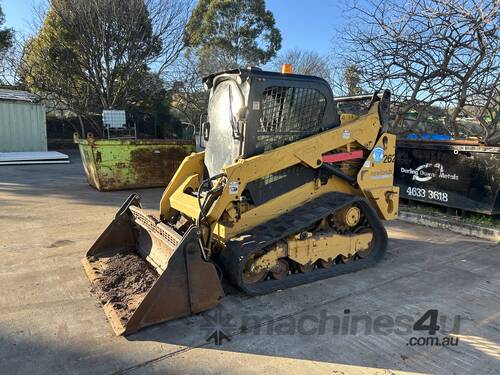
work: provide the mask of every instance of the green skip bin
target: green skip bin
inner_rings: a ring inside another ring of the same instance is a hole
[[[184,157],[195,151],[195,142],[190,140],[138,139],[96,139],[90,136],[82,140],[76,132],[73,141],[78,144],[84,168],[89,184],[100,191],[118,190],[167,186]]]

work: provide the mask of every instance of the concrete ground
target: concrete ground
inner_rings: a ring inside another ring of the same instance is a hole
[[[395,221],[388,225],[390,240],[387,256],[377,267],[256,298],[235,294],[226,297],[221,307],[207,314],[172,321],[149,328],[129,337],[115,337],[96,299],[89,294],[89,285],[79,261],[129,193],[125,191],[101,193],[88,186],[78,156],[72,154],[72,164],[66,165],[0,166],[0,372],[11,374],[58,374],[241,373],[318,373],[341,374],[413,372],[424,373],[449,373],[492,374],[500,372],[500,247],[496,244],[448,232]],[[413,324],[428,310],[437,309],[440,330],[432,336],[425,330],[413,330]],[[145,208],[156,209],[163,189],[141,190]],[[231,338],[220,345],[206,340],[214,331]],[[435,336],[439,341],[459,338],[456,346],[430,346]],[[411,345],[413,336],[419,342],[424,345]]]

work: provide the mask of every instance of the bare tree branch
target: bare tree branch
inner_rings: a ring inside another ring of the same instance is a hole
[[[426,119],[420,112],[429,111],[433,106],[452,110],[446,115],[444,126],[452,133],[457,135],[464,130],[459,128],[457,119],[466,106],[484,106],[478,121],[484,130],[483,138],[490,138],[497,128],[494,116],[485,117],[488,106],[493,105],[492,97],[498,97],[498,82],[493,83],[498,76],[499,56],[499,2],[494,0],[410,0],[403,2],[395,0],[368,0],[361,3],[351,1],[348,12],[357,22],[345,28],[340,36],[342,43],[336,54],[342,57],[342,66],[357,66],[364,89],[370,91],[390,88],[398,104],[393,128],[402,130],[406,114],[413,109],[419,112],[419,118]]]

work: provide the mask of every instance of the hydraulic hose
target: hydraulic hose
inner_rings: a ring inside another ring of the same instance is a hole
[[[205,211],[207,202],[208,202],[211,195],[218,191],[214,189],[210,189],[206,194],[203,203],[201,201],[201,194],[205,185],[209,184],[208,183],[221,177],[225,177],[226,175],[224,172],[219,174],[215,175],[206,179],[201,182],[197,192],[197,200],[200,210],[200,214],[198,218],[198,225],[201,227],[203,220],[208,228],[208,235],[206,241],[201,241],[206,245],[204,246],[208,248],[210,244],[211,238],[211,224],[209,221]],[[201,236],[203,236],[202,232],[201,230]]]

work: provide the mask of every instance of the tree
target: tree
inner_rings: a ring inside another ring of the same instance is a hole
[[[451,133],[457,133],[457,119],[472,98],[480,96],[479,86],[483,91],[485,85],[479,82],[489,82],[489,88],[495,91],[499,87],[491,84],[499,74],[499,30],[498,3],[494,0],[479,0],[475,1],[459,0],[410,0],[403,2],[396,0],[366,0],[361,6],[354,2],[349,9],[351,14],[358,22],[345,28],[340,36],[344,43],[339,51],[346,65],[353,64],[358,67],[361,86],[370,91],[390,88],[399,104],[394,123],[396,128],[403,127],[405,114],[411,110],[416,110],[421,118],[425,118],[425,111],[433,105],[451,108],[445,124]],[[490,130],[482,134],[487,138],[491,136]]]
[[[494,78],[490,80],[485,79],[474,81],[473,85],[471,88],[471,93],[467,98],[463,110],[464,113],[476,119],[483,131],[485,141],[495,144],[500,143],[500,131],[499,127],[500,119],[500,75],[497,74],[496,77],[483,77],[485,78]]]
[[[184,42],[186,46],[195,49],[203,65],[216,66],[218,70],[233,68],[240,66],[257,66],[265,63],[275,56],[281,45],[281,33],[275,26],[275,20],[272,12],[265,9],[265,0],[199,0],[192,13],[184,34]]]
[[[171,114],[171,99],[168,91],[165,87],[164,81],[156,74],[148,74],[147,79],[143,84],[150,87],[150,94],[144,96],[129,109],[128,115],[134,119],[138,129],[155,137],[164,138],[180,138],[182,135],[180,122]]]
[[[5,17],[1,7],[0,8],[0,54],[1,54],[7,50],[12,45],[13,33],[12,29],[8,28],[2,28],[2,27],[5,22]]]
[[[331,77],[331,72],[328,58],[317,53],[318,52],[303,50],[295,48],[282,53],[274,60],[272,65],[275,70],[280,71],[283,64],[287,63],[292,64],[293,70],[294,73],[317,76],[329,81]]]
[[[350,64],[345,67],[343,74],[343,79],[346,84],[348,92],[348,95],[352,96],[354,95],[358,95],[362,93],[362,88],[361,90],[360,85],[361,81],[358,67],[354,64]]]
[[[339,53],[334,54],[333,62],[331,65],[330,82],[335,96],[348,96],[359,95],[367,92],[366,86],[362,88],[363,82],[360,73],[359,67],[351,61],[348,62],[339,60]]]
[[[129,108],[141,102],[144,97],[155,95],[161,87],[156,84],[150,84],[151,80],[158,82],[156,78],[176,59],[183,47],[182,38],[188,14],[188,7],[184,0],[130,0],[126,1],[102,0],[52,0],[42,26],[37,35],[25,45],[25,55],[20,67],[22,80],[29,88],[81,116],[91,119],[91,114],[100,113],[103,109],[120,108]],[[99,125],[94,122],[94,130],[99,131]]]
[[[200,62],[197,55],[192,53],[186,53],[176,62],[168,73],[165,78],[166,83],[170,90],[171,104],[178,117],[182,120],[198,127],[201,117],[207,112],[208,98],[208,94],[204,89],[202,82],[203,75],[210,72],[202,73],[199,67],[204,65]]]
[[[10,48],[12,47],[14,36],[13,30],[8,28],[2,28],[2,26],[5,22],[5,17],[1,7],[0,8],[0,85],[5,81],[5,73],[8,69],[8,60],[6,55],[8,54]]]

